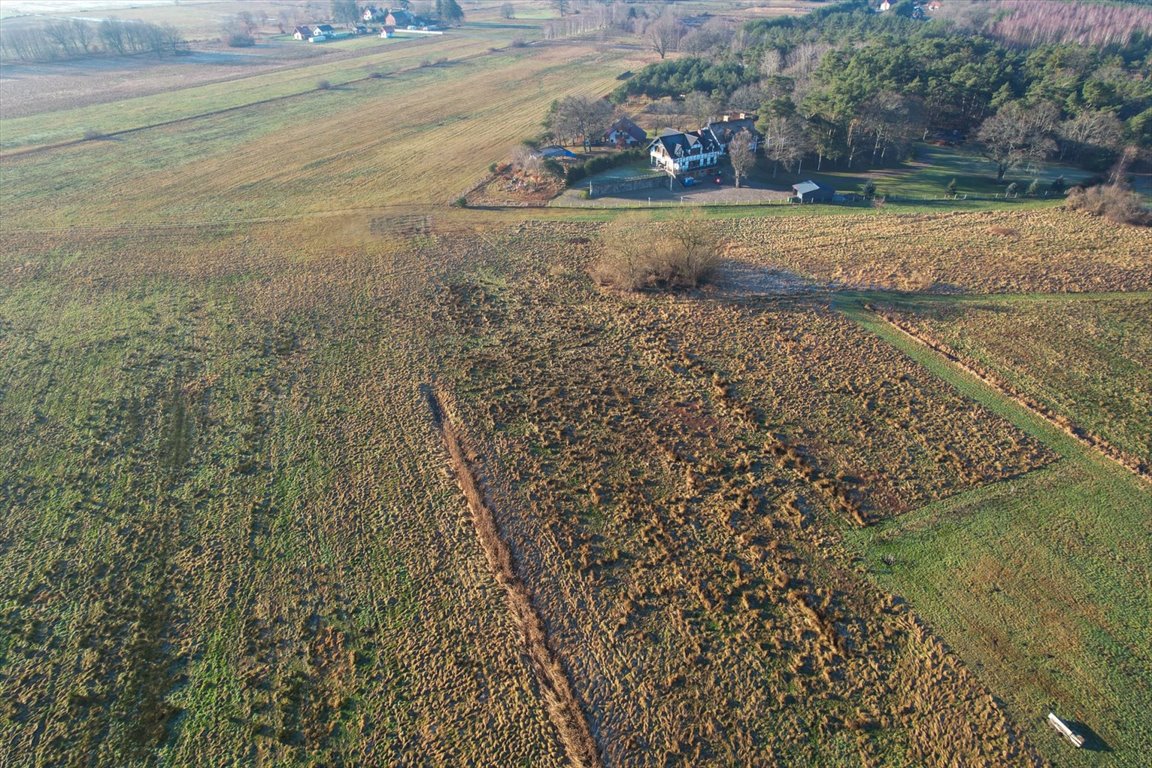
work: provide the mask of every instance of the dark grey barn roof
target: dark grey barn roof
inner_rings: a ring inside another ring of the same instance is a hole
[[[649,145],[650,149],[657,145],[662,146],[669,156],[674,157],[702,154],[722,151],[722,147],[710,129],[706,128],[698,131],[675,133],[664,135],[657,138]]]

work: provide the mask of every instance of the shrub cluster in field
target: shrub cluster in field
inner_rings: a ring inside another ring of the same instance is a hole
[[[634,218],[621,218],[606,226],[599,234],[601,256],[592,267],[592,276],[600,285],[627,291],[656,290],[674,290],[695,287],[708,278],[718,262],[721,245],[717,236],[709,224],[696,215],[682,220],[667,222],[660,226]]]
[[[1147,207],[1139,194],[1119,184],[1109,184],[1087,188],[1076,187],[1069,192],[1065,205],[1072,210],[1083,211],[1094,216],[1101,216],[1115,223],[1147,226],[1152,225],[1152,211]]]

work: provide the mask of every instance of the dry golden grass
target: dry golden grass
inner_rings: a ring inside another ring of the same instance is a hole
[[[1039,413],[1148,478],[1152,459],[1152,375],[1145,361],[1152,359],[1152,340],[1145,334],[1152,306],[1147,294],[1070,301],[1048,300],[968,301],[946,305],[905,305],[889,316],[903,328],[958,359],[982,377]]]
[[[520,635],[466,517],[466,504],[449,476],[447,456],[416,384],[435,375],[425,353],[421,266],[363,229],[346,231],[341,248],[332,248],[301,225],[159,233],[5,236],[0,258],[0,354],[6,362],[0,375],[0,508],[4,509],[0,575],[5,597],[0,762],[55,764],[84,760],[127,766],[151,764],[162,751],[177,765],[202,762],[390,764],[416,756],[439,764],[561,764],[561,746],[520,654]]]
[[[931,215],[744,219],[733,224],[733,255],[759,264],[783,267],[803,276],[853,287],[914,291],[1021,292],[1138,290],[1152,289],[1152,229],[1119,226],[1078,213],[1056,209],[1027,211],[1001,211]]]
[[[469,239],[440,237],[424,245],[424,258],[439,265],[432,340],[446,385],[454,381],[461,428],[467,432],[495,519],[516,557],[516,572],[534,591],[534,600],[588,710],[606,762],[632,764],[722,764],[1025,765],[1041,763],[985,690],[908,614],[861,579],[839,547],[836,530],[845,524],[839,473],[824,471],[795,447],[804,424],[766,422],[747,399],[774,372],[784,380],[795,372],[762,370],[734,385],[722,371],[760,353],[735,349],[758,329],[724,346],[709,334],[714,306],[599,295],[583,273],[594,256],[588,226],[551,224]],[[991,414],[979,413],[979,426],[990,433],[983,449],[1019,466],[957,481],[942,473],[944,490],[1026,468],[1037,448]],[[915,393],[927,424],[964,417],[970,406],[925,380],[894,384]],[[878,349],[859,349],[862,338],[845,332],[824,342],[850,366],[890,365]],[[842,323],[815,310],[795,311],[824,332]],[[906,399],[881,387],[873,395],[881,411]],[[823,388],[826,370],[818,365],[809,382]],[[758,322],[781,322],[769,310]],[[912,427],[928,443],[938,436]]]

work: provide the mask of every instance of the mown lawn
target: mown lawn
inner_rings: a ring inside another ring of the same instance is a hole
[[[998,412],[1063,456],[1049,467],[929,505],[887,523],[845,536],[859,552],[869,573],[883,587],[908,600],[1010,708],[1040,748],[1058,765],[1141,766],[1152,749],[1152,728],[1146,715],[1152,708],[1152,625],[1147,621],[1152,604],[1152,557],[1150,553],[1152,490],[1139,479],[875,318],[851,309],[850,315],[977,401]],[[1043,721],[1049,710],[1078,723],[1084,732],[1095,735],[1086,751],[1077,752],[1056,737]]]
[[[948,196],[947,188],[952,179],[956,180],[957,196],[1004,196],[1008,183],[1016,182],[1021,199],[1033,180],[1039,180],[1042,191],[1047,191],[1052,182],[1062,176],[1068,187],[1093,175],[1085,170],[1052,162],[1033,170],[1017,169],[1008,172],[1002,184],[995,181],[995,166],[971,147],[939,147],[928,144],[916,144],[913,159],[894,167],[863,171],[852,171],[808,168],[797,174],[789,174],[780,169],[773,181],[785,188],[797,181],[809,178],[829,185],[844,193],[859,193],[869,178],[875,182],[878,196],[887,196],[889,205],[898,202],[892,198],[910,199],[914,202],[928,203],[934,200],[944,201]],[[966,200],[947,200],[948,204],[964,205]]]

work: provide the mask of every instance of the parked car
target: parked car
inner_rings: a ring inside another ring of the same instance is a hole
[[[682,185],[686,187],[695,185],[698,181],[692,177],[685,177],[682,181]]]

